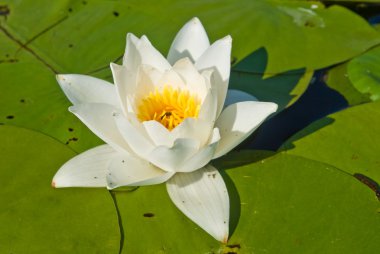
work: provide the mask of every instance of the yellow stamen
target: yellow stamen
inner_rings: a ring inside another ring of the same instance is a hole
[[[192,95],[189,91],[177,89],[175,89],[169,86],[165,86],[163,90],[161,91],[150,92],[148,96],[142,99],[138,105],[138,110],[137,115],[140,121],[144,121],[155,120],[159,122],[167,128],[167,129],[172,130],[178,125],[186,118],[190,117],[197,118],[199,113],[200,107],[200,101],[196,95]]]

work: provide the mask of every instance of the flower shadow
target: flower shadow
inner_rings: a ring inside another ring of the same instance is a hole
[[[244,150],[232,152],[227,155],[222,157],[222,159],[218,159],[213,162],[214,166],[219,169],[219,171],[222,176],[227,187],[228,192],[230,201],[230,209],[229,236],[233,235],[233,234],[237,227],[240,218],[241,212],[241,202],[239,193],[237,188],[230,176],[229,177],[228,171],[233,170],[234,168],[257,162],[274,155],[276,153],[269,151],[258,151],[253,155],[252,150]]]

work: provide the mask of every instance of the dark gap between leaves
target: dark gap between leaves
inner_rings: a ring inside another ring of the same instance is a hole
[[[380,202],[380,187],[378,183],[369,177],[359,173],[355,173],[353,176],[361,182],[366,185],[373,191],[375,192],[376,196]]]

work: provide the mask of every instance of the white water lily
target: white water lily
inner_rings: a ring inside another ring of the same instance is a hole
[[[156,50],[145,36],[138,38],[131,34],[127,34],[127,45],[122,65],[111,64],[112,71],[115,85],[99,79],[83,75],[57,75],[58,82],[73,105],[69,110],[73,113],[97,135],[106,142],[75,157],[62,166],[54,177],[52,185],[56,187],[106,187],[110,189],[122,186],[137,186],[166,183],[168,193],[175,205],[188,217],[216,239],[225,243],[228,239],[229,211],[229,197],[224,181],[217,169],[209,165],[210,161],[227,153],[249,136],[270,114],[276,111],[277,105],[271,102],[241,101],[234,96],[227,101],[236,102],[224,108],[227,92],[230,70],[231,37],[227,36],[210,45],[206,32],[198,19],[194,18],[184,25],[174,39],[166,59]],[[247,94],[235,92],[231,95],[242,95],[247,99]]]

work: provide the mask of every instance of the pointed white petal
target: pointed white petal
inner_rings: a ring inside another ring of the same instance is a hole
[[[137,65],[138,67],[141,63],[141,58],[138,53],[137,48],[137,44],[138,44],[140,40],[133,34],[132,33],[128,33],[126,39],[126,48],[125,53],[123,57],[123,66],[125,66],[134,73],[137,69]]]
[[[123,139],[115,123],[113,118],[113,114],[119,110],[107,104],[93,103],[91,104],[82,104],[74,105],[68,109],[77,116],[92,132],[104,141],[115,149],[121,152],[126,151],[131,152],[131,151],[128,145]]]
[[[217,109],[217,95],[214,89],[209,89],[205,98],[202,104],[199,112],[198,119],[204,120],[209,122],[213,124],[211,125],[214,125],[216,117]]]
[[[232,42],[232,38],[229,35],[225,37],[214,42],[200,57],[195,64],[196,68],[201,71],[210,68],[215,68],[220,75],[223,80],[227,80],[230,75],[230,62]]]
[[[171,69],[166,71],[165,71],[157,83],[156,82],[155,88],[157,88],[160,92],[165,86],[169,86],[175,89],[186,89],[185,84],[181,77],[173,70]]]
[[[178,168],[180,168],[183,163],[197,152],[199,148],[199,141],[190,139],[176,139],[172,147],[160,146],[156,147],[147,157],[149,161],[158,167],[166,171],[171,171],[176,172]]]
[[[142,123],[144,127],[146,132],[149,136],[150,138],[156,146],[166,146],[170,147],[172,146],[174,141],[172,133],[160,123],[154,120],[150,120],[152,121],[145,121]]]
[[[142,98],[146,97],[149,93],[150,92],[154,92],[155,90],[156,84],[158,84],[163,75],[164,74],[153,67],[148,65],[141,65],[139,68],[137,77],[135,95],[138,97]]]
[[[218,170],[211,166],[207,166],[191,173],[176,173],[167,183],[167,191],[174,204],[189,218],[217,240],[225,243],[228,239],[229,229],[229,199],[226,186]]]
[[[57,188],[66,187],[107,187],[106,177],[107,171],[108,166],[112,159],[117,156],[117,152],[112,148],[108,145],[102,145],[86,151],[76,156],[64,164],[58,171],[55,175],[52,182],[52,186]]]
[[[208,84],[205,82],[210,82],[207,80],[205,80],[205,77],[201,75],[190,60],[189,58],[183,58],[178,61],[174,64],[173,69],[176,73],[178,73],[183,80],[185,84],[186,89],[188,89],[192,94],[196,94],[201,101],[203,101],[207,93],[208,88]]]
[[[106,81],[89,76],[83,75],[74,74],[70,74],[64,75],[60,74],[56,76],[58,82],[65,94],[68,98],[74,105],[84,103],[103,103],[112,105],[116,107],[120,107],[119,106],[116,93],[115,86],[110,83]]]
[[[215,159],[227,153],[239,144],[250,135],[253,131],[257,129],[262,122],[271,114],[277,110],[277,104],[269,102],[262,102],[246,101],[233,104],[224,109],[220,116],[217,120],[215,126],[219,128],[220,132],[221,138],[214,156]]]
[[[219,130],[216,128],[214,128],[209,144],[204,147],[198,151],[195,155],[188,159],[177,171],[178,172],[191,172],[198,169],[203,167],[208,164],[213,157],[217,147],[220,137]]]
[[[136,74],[131,71],[127,70],[128,69],[124,66],[118,65],[111,62],[110,66],[113,76],[114,82],[115,84],[119,102],[124,113],[128,112],[127,97],[128,94],[132,94],[134,91],[136,87]]]
[[[122,139],[126,141],[133,152],[145,159],[147,159],[149,155],[153,150],[155,146],[151,143],[149,139],[141,130],[135,126],[139,124],[135,118],[135,116],[131,114],[127,115],[127,118],[120,114],[113,114],[114,120],[121,135],[122,135]]]
[[[223,107],[227,91],[229,78],[230,74],[230,58],[231,52],[232,40],[230,36],[227,36],[213,43],[202,55],[197,61],[195,65],[197,69],[201,71],[207,69],[213,69],[214,71],[211,80],[212,85],[216,90],[218,94],[218,106],[217,115],[219,115]]]
[[[127,34],[127,43],[126,52],[123,59],[123,65],[129,70],[133,72],[137,71],[138,67],[143,64],[145,65],[149,65],[157,69],[162,72],[171,68],[171,66],[167,60],[162,55],[158,50],[154,48],[152,44],[149,41],[145,35],[140,40],[132,34]]]
[[[169,133],[171,136],[173,140],[182,138],[198,140],[200,142],[200,146],[202,146],[206,144],[209,138],[212,131],[213,125],[214,124],[209,121],[208,121],[201,119],[189,118],[184,119],[179,125],[170,132]]]
[[[107,181],[107,188],[111,189],[123,186],[137,186],[150,185],[162,183],[166,181],[173,176],[175,172],[166,172],[156,167],[147,161],[137,157],[129,155],[120,155],[113,159],[108,168]]]
[[[249,101],[258,101],[258,99],[254,96],[250,94],[243,91],[233,89],[229,89],[227,93],[226,99],[224,105],[224,107],[226,107],[232,104],[234,104],[238,102]]]
[[[170,48],[168,56],[168,61],[173,64],[181,58],[189,57],[194,63],[210,45],[208,37],[206,32],[203,26],[198,18],[194,18],[186,23],[177,34]]]
[[[209,139],[213,127],[209,122],[199,119],[191,118],[187,118],[171,131],[166,128],[160,123],[154,120],[149,121],[145,121],[142,123],[144,127],[146,132],[150,138],[156,146],[165,146],[169,147],[173,146],[175,140],[180,139],[193,139],[199,141],[201,146],[205,145]]]

